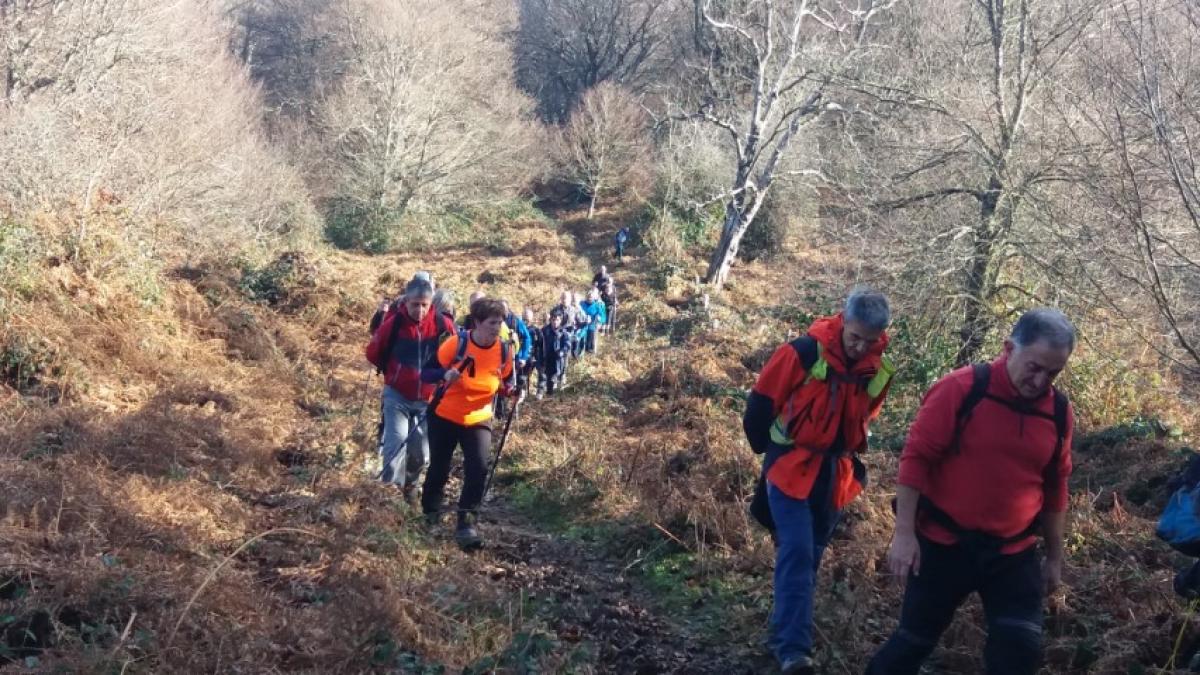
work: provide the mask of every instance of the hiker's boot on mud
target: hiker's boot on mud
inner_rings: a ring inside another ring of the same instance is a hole
[[[815,675],[816,671],[814,662],[809,656],[802,656],[796,658],[787,660],[782,666],[781,671],[783,675]]]
[[[477,550],[483,546],[483,541],[474,526],[474,517],[470,514],[460,515],[458,525],[456,529],[455,536],[456,542],[462,550],[467,551]]]

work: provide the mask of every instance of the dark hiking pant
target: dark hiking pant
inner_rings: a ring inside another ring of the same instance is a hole
[[[462,446],[464,469],[464,479],[458,506],[458,517],[460,525],[466,523],[469,517],[473,517],[483,499],[487,472],[487,455],[491,445],[492,429],[487,426],[464,427],[433,414],[428,421],[430,459],[421,500],[423,512],[428,514],[440,511],[443,505],[444,488],[449,477],[455,448]]]
[[[987,622],[987,640],[984,655],[988,675],[1032,675],[1038,671],[1041,659],[1043,612],[1043,584],[1040,561],[1035,547],[1009,556],[959,545],[945,546],[922,539],[920,575],[908,579],[898,628],[873,658],[867,669],[867,675],[917,675],[923,662],[933,651],[941,635],[951,622],[958,607],[973,591],[980,594]]]

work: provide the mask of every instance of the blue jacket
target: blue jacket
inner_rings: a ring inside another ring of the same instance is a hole
[[[604,303],[598,300],[593,302],[591,300],[580,303],[585,312],[591,319],[585,330],[588,333],[594,333],[598,327],[606,322],[606,309]]]

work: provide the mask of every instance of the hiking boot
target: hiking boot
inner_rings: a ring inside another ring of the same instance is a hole
[[[463,551],[470,551],[480,549],[483,545],[483,540],[473,526],[469,525],[460,525],[457,529],[455,535],[456,542]]]
[[[811,657],[805,656],[790,659],[784,662],[781,669],[782,675],[816,675],[815,665]]]

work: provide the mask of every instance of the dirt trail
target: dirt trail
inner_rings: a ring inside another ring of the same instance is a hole
[[[632,580],[628,564],[593,547],[542,531],[537,523],[518,513],[500,497],[489,505],[483,519],[489,544],[471,559],[471,565],[514,594],[522,594],[532,602],[546,602],[553,615],[551,627],[565,644],[587,641],[596,647],[595,672],[652,674],[667,673],[722,673],[733,675],[758,672],[743,653],[711,645],[689,633],[672,617],[663,614]]]

